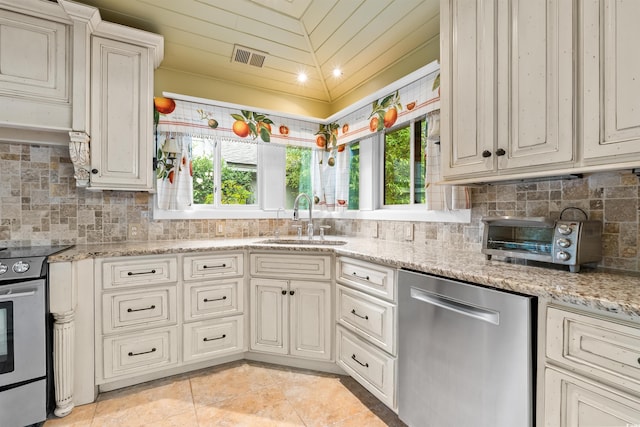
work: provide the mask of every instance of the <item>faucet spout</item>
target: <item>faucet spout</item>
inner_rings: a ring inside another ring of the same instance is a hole
[[[305,198],[307,200],[309,212],[309,221],[307,229],[307,232],[309,239],[313,239],[314,230],[313,226],[312,209],[312,200],[308,195],[304,193],[300,193],[294,201],[293,210],[293,220],[298,222],[299,218],[299,202],[301,198]]]

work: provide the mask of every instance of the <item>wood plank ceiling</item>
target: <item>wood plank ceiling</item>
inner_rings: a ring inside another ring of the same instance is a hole
[[[368,82],[416,50],[437,39],[439,30],[439,0],[75,0],[99,8],[103,19],[161,34],[165,37],[165,56],[161,67],[185,72],[256,88],[277,91],[318,101],[331,103],[363,84]],[[266,56],[261,67],[231,61],[235,45],[262,52]],[[296,80],[299,72],[306,72],[308,79],[303,85]],[[342,71],[341,77],[335,77],[332,72],[338,66]]]

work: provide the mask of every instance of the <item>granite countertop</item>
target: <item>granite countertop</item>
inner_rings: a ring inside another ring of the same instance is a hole
[[[299,252],[327,252],[424,272],[507,290],[547,298],[553,301],[567,303],[583,308],[604,311],[617,314],[632,321],[640,322],[640,275],[585,268],[579,273],[571,273],[564,269],[509,263],[498,259],[486,260],[484,255],[478,252],[464,252],[444,250],[440,247],[432,248],[422,244],[410,242],[403,243],[374,239],[331,236],[327,238],[347,241],[346,245],[286,245],[270,243],[260,243],[267,238],[223,239],[187,241],[129,242],[109,244],[79,245],[50,257],[48,262],[59,262],[108,257],[198,252],[221,250],[281,250]]]

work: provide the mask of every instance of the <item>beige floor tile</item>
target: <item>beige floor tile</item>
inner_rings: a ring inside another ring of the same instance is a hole
[[[45,422],[44,427],[89,427],[93,419],[96,409],[96,403],[92,403],[90,404],[82,405],[74,408],[68,416],[61,418],[53,418],[49,419]]]
[[[193,411],[193,403],[189,380],[183,379],[176,381],[166,379],[100,395],[97,404],[93,426],[103,425],[108,426],[126,422],[126,426],[143,426],[176,415]]]
[[[292,405],[288,402],[279,386],[274,385],[263,388],[259,390],[222,401],[212,402],[208,404],[196,405],[199,427],[236,427],[245,426],[252,427],[281,426],[285,427],[305,426]]]
[[[190,380],[194,403],[202,405],[215,402],[223,401],[238,396],[257,391],[263,388],[274,384],[275,380],[272,371],[267,367],[259,364],[246,363],[235,363],[226,367],[215,369],[210,372],[203,372],[193,376]]]

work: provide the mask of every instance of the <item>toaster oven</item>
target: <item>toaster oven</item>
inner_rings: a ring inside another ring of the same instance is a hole
[[[556,220],[544,217],[523,217],[501,216],[481,218],[484,226],[482,252],[490,259],[494,256],[537,261],[568,266],[571,272],[578,272],[582,264],[597,263],[602,259],[602,222],[594,220]]]

